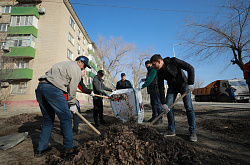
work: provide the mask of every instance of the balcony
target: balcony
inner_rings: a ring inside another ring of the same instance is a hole
[[[4,56],[9,57],[13,57],[28,58],[33,58],[31,59],[35,58],[35,49],[31,47],[11,47],[11,51],[8,53],[4,54]]]
[[[16,0],[20,3],[38,3],[42,2],[42,0]]]
[[[38,8],[36,7],[12,7],[11,14],[13,16],[17,15],[15,16],[29,15],[33,15],[37,17],[39,20],[40,16],[38,12]],[[20,1],[22,0],[18,0]]]
[[[19,69],[16,69],[2,70],[2,72],[0,76],[0,79],[5,80],[17,80],[22,79],[22,80],[26,79],[27,80],[31,80],[33,76],[33,70],[28,68],[23,68]]]
[[[9,27],[7,33],[8,35],[12,35],[10,34],[14,35],[29,34],[31,34],[36,37],[37,37],[38,29],[37,29],[33,26],[11,26],[13,27]]]

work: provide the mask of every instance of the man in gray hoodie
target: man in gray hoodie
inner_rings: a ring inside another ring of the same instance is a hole
[[[45,73],[45,75],[40,77],[38,86],[36,90],[36,97],[40,107],[44,119],[40,136],[39,144],[34,156],[37,158],[41,157],[53,148],[49,144],[48,146],[50,140],[54,122],[55,114],[58,116],[62,130],[63,139],[63,143],[64,153],[68,153],[73,152],[73,143],[72,122],[70,110],[74,113],[77,111],[76,102],[76,95],[77,87],[81,79],[82,70],[85,70],[86,67],[90,67],[88,64],[89,60],[86,56],[81,56],[81,58],[77,58],[77,61],[67,61],[61,62],[54,64],[50,70]],[[64,96],[66,92],[68,96],[68,103]]]
[[[113,90],[109,88],[104,85],[104,80],[102,79],[104,75],[104,71],[103,70],[99,70],[97,74],[94,78],[93,81],[93,85],[94,93],[100,95],[107,95],[104,91],[104,90],[112,92]],[[104,124],[106,123],[103,118],[103,104],[102,97],[100,97],[94,96],[93,99],[94,108],[93,113],[94,118],[95,126],[99,126],[98,120],[98,116],[99,114],[100,124]]]

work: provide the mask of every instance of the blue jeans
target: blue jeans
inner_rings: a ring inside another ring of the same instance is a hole
[[[195,115],[194,110],[192,104],[191,93],[189,92],[183,99],[183,101],[186,111],[189,127],[189,131],[192,132],[196,133]],[[187,86],[184,88],[179,90],[175,90],[170,88],[168,88],[166,99],[166,103],[168,107],[172,105],[176,98],[178,93],[179,93],[182,95],[186,92]],[[168,121],[168,130],[175,131],[175,127],[174,114],[173,109],[172,107],[170,111],[167,115]]]
[[[74,132],[78,132],[79,121],[80,119],[78,115],[77,114],[73,114],[73,130]],[[80,107],[79,102],[80,101],[76,100],[76,106],[79,113],[80,113]]]
[[[156,118],[158,116],[162,113],[162,105],[161,105],[159,92],[157,93],[150,94],[150,102],[152,109],[153,113],[152,114],[152,118]],[[162,117],[159,119],[162,120]]]
[[[51,84],[39,84],[35,92],[36,92],[36,97],[43,115],[43,123],[39,141],[39,144],[37,150],[41,151],[47,149],[49,141],[50,141],[55,115],[56,114],[60,120],[60,124],[62,128],[63,138],[63,147],[66,148],[70,149],[74,147],[73,142],[72,123],[71,114],[66,99],[65,99],[63,91],[56,87]]]

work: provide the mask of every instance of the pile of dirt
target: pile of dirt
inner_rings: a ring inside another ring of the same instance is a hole
[[[184,141],[180,139],[172,138],[164,138],[164,136],[160,134],[153,128],[147,128],[141,125],[136,126],[126,125],[119,125],[115,124],[110,126],[106,133],[96,141],[90,141],[83,145],[77,148],[74,155],[70,157],[70,160],[64,160],[58,157],[58,155],[49,155],[47,163],[50,164],[116,164],[180,164],[201,164],[201,155],[199,155],[194,147],[190,146]]]
[[[23,113],[25,114],[15,115],[13,116],[7,119],[6,119],[5,123],[10,124],[21,124],[29,122],[33,122],[37,120],[38,118],[42,118],[42,117],[36,114],[28,113]]]

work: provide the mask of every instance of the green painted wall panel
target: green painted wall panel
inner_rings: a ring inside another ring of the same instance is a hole
[[[93,84],[90,84],[88,85],[87,86],[88,89],[93,89]]]
[[[92,68],[93,66],[93,68],[97,73],[99,70],[96,66],[92,61],[89,61],[89,64]]]
[[[37,17],[39,20],[40,16],[38,12],[38,8],[36,7],[12,7],[11,11],[11,15],[15,16],[14,15],[20,16],[23,15],[33,15]]]
[[[88,54],[92,54],[92,55],[95,59],[98,64],[102,67],[102,64],[99,59],[95,54],[93,51],[94,50],[89,50]]]
[[[37,37],[38,29],[37,29],[33,26],[16,26],[12,27],[9,27],[7,33],[8,34],[32,34],[36,37]]]
[[[8,53],[4,54],[4,56],[11,57],[20,57],[31,58],[35,58],[35,49],[31,47],[11,47],[11,51]]]
[[[90,77],[94,78],[96,75],[94,73],[90,72],[88,73],[88,77]]]
[[[28,68],[23,68],[19,69],[13,69],[6,71],[8,70],[2,70],[2,72],[0,78],[1,80],[5,80],[10,79],[10,80],[25,79],[32,79],[33,75],[33,70]]]

